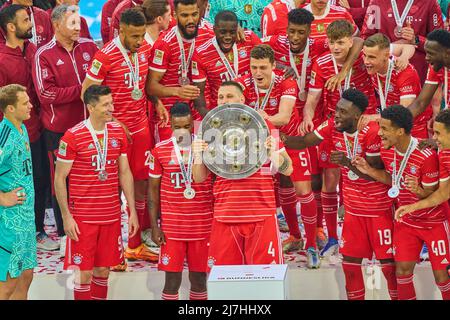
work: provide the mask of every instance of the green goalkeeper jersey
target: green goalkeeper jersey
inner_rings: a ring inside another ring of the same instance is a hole
[[[209,12],[206,17],[208,21],[214,24],[214,20],[216,15],[219,11],[225,10],[229,10],[234,12],[237,16],[240,26],[243,28],[251,30],[261,37],[261,31],[260,27],[261,23],[261,18],[264,8],[273,0],[209,0]]]

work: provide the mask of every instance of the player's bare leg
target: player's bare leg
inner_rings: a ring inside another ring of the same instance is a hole
[[[93,274],[91,284],[91,299],[94,300],[105,300],[107,299],[108,289],[108,284],[109,274],[110,272],[109,268],[103,267],[95,267],[93,270]]]
[[[33,279],[33,271],[34,270],[30,269],[29,270],[25,270],[20,276],[18,279],[17,284],[13,293],[10,297],[9,299],[12,300],[27,300],[28,298],[28,294],[29,288]]]
[[[0,281],[0,300],[9,300],[10,298],[13,294],[15,290],[18,283],[18,278],[11,278],[8,272],[6,281]]]
[[[301,215],[305,230],[306,240],[306,245],[307,267],[311,269],[320,267],[320,263],[319,254],[317,250],[316,237],[317,215],[317,207],[315,199],[312,190],[311,181],[295,181],[294,184],[297,196],[301,206]]]
[[[207,291],[206,284],[207,274],[203,272],[189,272],[189,278],[191,286],[190,291],[189,300],[207,300]]]
[[[290,234],[289,238],[283,241],[283,253],[291,252],[295,252],[302,249],[303,245],[301,237],[301,233],[298,225],[297,212],[297,197],[295,189],[293,184],[290,178],[280,174],[279,173],[278,177],[280,185],[279,190],[279,196],[280,204],[282,208],[285,218],[286,222],[288,225]]]
[[[396,262],[396,270],[397,282],[398,296],[399,300],[416,300],[416,294],[413,281],[414,271],[415,266],[417,261],[402,262]]]
[[[338,246],[337,227],[337,211],[338,207],[337,194],[337,187],[339,183],[340,175],[340,168],[326,168],[323,172],[322,199],[322,203],[325,220],[327,225],[328,237],[328,241],[326,245],[319,254],[322,256],[330,256],[337,254],[339,245]]]
[[[182,272],[167,272],[166,270],[165,275],[165,283],[162,295],[162,299],[165,300],[178,300],[179,298],[179,289],[181,285],[182,279]]]

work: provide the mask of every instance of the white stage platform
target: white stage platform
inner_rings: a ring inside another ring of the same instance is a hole
[[[344,276],[340,265],[330,266],[324,266],[317,270],[309,270],[299,267],[298,263],[290,263],[288,273],[289,292],[288,299],[293,300],[346,300]],[[108,299],[113,300],[160,300],[164,282],[164,273],[152,270],[147,272],[143,271],[118,273],[112,273],[110,279],[110,286]],[[71,300],[73,296],[71,285],[72,275],[66,274],[36,274],[30,289],[29,298],[33,300]],[[416,267],[415,285],[418,299],[425,300],[441,300],[440,293],[435,284],[429,263],[422,263]],[[389,300],[384,278],[377,266],[366,269],[366,300]],[[183,274],[183,281],[180,293],[180,299],[188,299],[189,293],[189,284],[186,270]],[[251,295],[247,299],[252,300]]]

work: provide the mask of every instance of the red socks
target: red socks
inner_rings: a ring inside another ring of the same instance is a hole
[[[316,201],[317,211],[317,227],[319,228],[323,228],[323,214],[322,203],[321,192],[319,191],[313,191],[315,200]]]
[[[297,198],[294,188],[279,188],[279,197],[281,206],[291,235],[297,238],[301,238],[300,228],[299,230],[296,208]]]
[[[79,284],[75,283],[74,286],[74,300],[91,300],[91,285],[89,284]]]
[[[189,300],[207,300],[207,293],[206,291],[200,292],[195,292],[191,290],[190,291],[189,296]]]
[[[305,230],[306,238],[306,244],[305,248],[313,247],[317,249],[316,240],[317,213],[317,206],[312,192],[305,195],[298,196],[298,199],[301,205],[301,215]]]
[[[333,238],[337,240],[338,239],[337,234],[337,217],[338,201],[337,192],[321,192],[323,211],[325,218],[329,238]]]
[[[397,275],[397,281],[398,299],[401,300],[416,300],[416,295],[413,280],[414,275],[412,273],[411,275],[403,276]]]
[[[437,283],[437,285],[440,291],[441,291],[443,301],[444,300],[450,300],[450,279],[445,282],[441,283]]]
[[[395,271],[395,265],[396,264],[392,263],[381,264],[381,268],[387,282],[388,290],[391,300],[398,300],[397,279]]]
[[[141,245],[142,242],[141,237],[141,226],[143,225],[143,221],[145,212],[145,201],[143,200],[136,200],[135,203],[136,210],[139,222],[139,227],[138,231],[135,236],[129,238],[128,244],[128,248],[133,249],[134,249]],[[129,208],[127,207],[128,216],[130,215]]]
[[[345,276],[346,282],[346,288],[348,300],[365,300],[365,287],[362,270],[361,268],[361,264],[352,263],[343,261],[342,265]]]
[[[162,300],[179,300],[179,296],[178,292],[175,294],[168,294],[163,292],[162,295]]]
[[[92,300],[105,300],[107,299],[108,287],[108,278],[104,278],[92,276],[91,289],[91,296]]]

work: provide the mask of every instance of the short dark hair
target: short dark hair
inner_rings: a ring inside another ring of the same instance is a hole
[[[411,111],[407,108],[401,105],[391,105],[381,111],[381,118],[389,120],[398,128],[403,128],[406,134],[410,134],[413,126],[413,117]]]
[[[101,96],[103,96],[111,94],[111,90],[108,86],[100,85],[91,85],[91,86],[87,88],[83,95],[84,100],[83,98],[85,104],[94,105],[98,102]]]
[[[255,46],[251,51],[251,55],[250,53],[251,58],[258,59],[258,60],[268,58],[271,63],[274,63],[275,59],[274,55],[274,51],[269,45],[265,44]]]
[[[436,116],[435,121],[436,122],[438,122],[444,124],[446,129],[450,131],[450,111],[449,109],[445,109],[445,110],[440,111],[438,115]]]
[[[223,10],[219,12],[218,12],[214,20],[214,24],[217,25],[219,21],[234,22],[236,22],[237,24],[238,20],[237,15],[232,11],[227,10]]]
[[[314,20],[315,19],[313,14],[307,10],[306,10],[302,8],[298,8],[291,10],[288,14],[288,23],[291,23],[297,25],[308,25],[310,26]]]
[[[4,33],[7,34],[7,27],[8,23],[13,23],[13,25],[16,21],[16,15],[19,10],[26,10],[26,7],[21,5],[12,4],[12,5],[2,9],[0,12],[0,26]]]
[[[390,43],[391,43],[389,39],[385,34],[381,33],[377,33],[371,36],[370,36],[364,41],[363,45],[368,47],[371,48],[378,46],[380,50],[381,49],[389,49],[390,47]]]
[[[26,88],[24,86],[17,84],[9,84],[0,88],[0,110],[4,113],[8,105],[12,105],[14,106],[18,103],[18,98],[17,94],[20,92],[26,92]]]
[[[352,24],[347,20],[343,19],[339,19],[341,20],[336,20],[331,23],[327,28],[326,34],[327,33],[328,38],[333,41],[336,41],[345,37],[351,37],[354,33],[354,28]]]
[[[450,34],[447,30],[441,29],[436,29],[428,33],[427,37],[426,37],[428,41],[433,41],[437,42],[442,46],[446,48],[450,48]]]
[[[146,19],[147,24],[151,24],[155,23],[156,18],[160,16],[162,16],[168,12],[168,6],[170,5],[167,0],[145,0],[142,5],[142,10]]]
[[[358,90],[353,88],[349,88],[343,92],[341,97],[346,100],[350,101],[354,105],[362,112],[360,113],[364,113],[367,108],[369,102],[367,96],[362,92]]]
[[[120,24],[136,26],[136,27],[145,26],[146,24],[146,19],[143,12],[142,13],[142,9],[135,8],[131,8],[124,11],[121,15],[120,20]]]
[[[174,6],[175,10],[176,10],[179,4],[186,5],[192,5],[197,4],[197,0],[174,0]]]
[[[238,82],[234,81],[225,81],[221,83],[220,87],[224,87],[231,86],[237,88],[242,95],[243,93],[243,89],[242,87]]]
[[[170,109],[170,116],[173,117],[182,117],[186,116],[191,115],[191,111],[189,106],[187,103],[183,102],[177,102],[173,104],[173,105]]]

